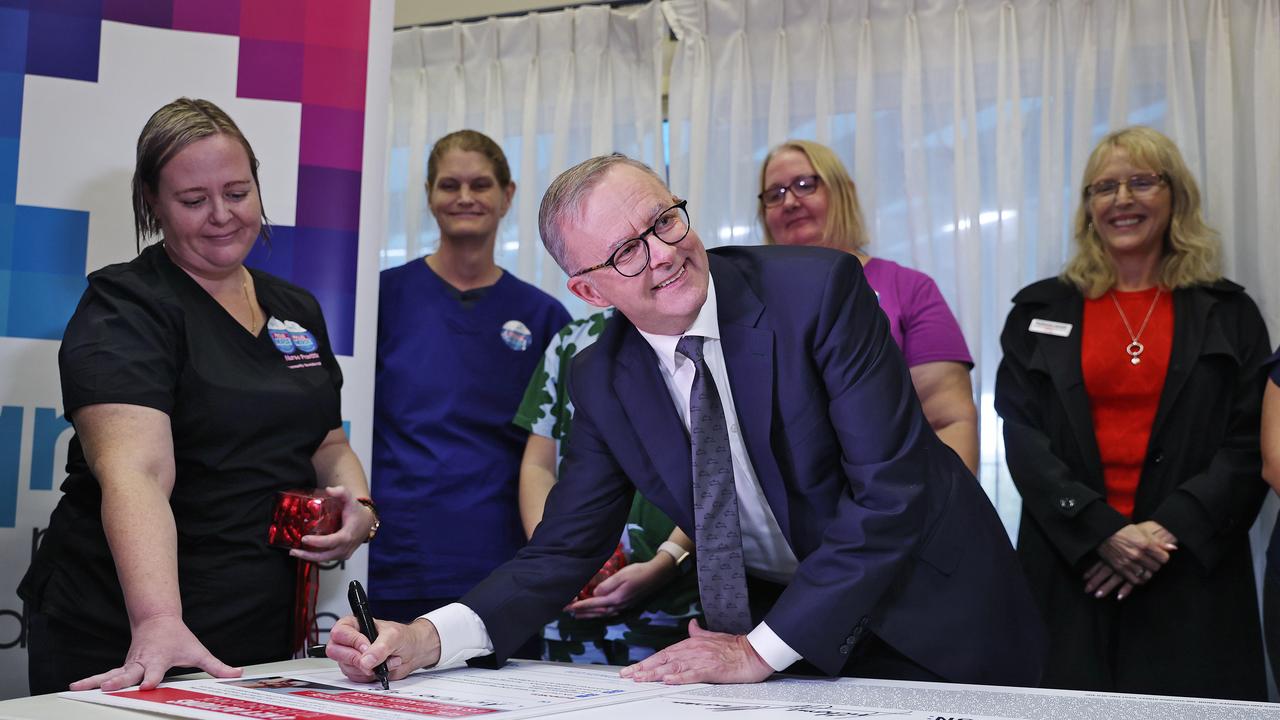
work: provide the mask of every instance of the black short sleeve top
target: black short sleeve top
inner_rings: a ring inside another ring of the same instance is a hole
[[[221,656],[214,645],[236,648],[247,637],[288,631],[295,565],[284,550],[266,545],[266,533],[277,490],[316,486],[311,457],[328,431],[340,426],[341,370],[331,350],[319,304],[308,291],[264,273],[252,271],[257,297],[269,320],[258,336],[252,336],[157,245],[146,248],[133,262],[110,266],[90,275],[88,287],[66,330],[59,357],[65,413],[98,403],[125,403],[155,408],[171,417],[176,477],[170,499],[178,534],[179,582],[187,625],[225,662],[248,656],[238,651]],[[39,553],[19,592],[38,608],[71,623],[127,635],[128,626],[118,581],[101,524],[99,481],[91,475],[77,437],[68,446],[68,476]]]

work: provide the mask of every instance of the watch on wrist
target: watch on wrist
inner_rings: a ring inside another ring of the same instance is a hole
[[[358,497],[354,500],[360,504],[369,509],[373,515],[374,521],[364,542],[367,543],[373,540],[379,530],[380,524],[380,517],[375,503],[368,497]]]
[[[687,572],[692,566],[692,553],[673,541],[664,541],[657,549],[658,552],[662,552],[671,556],[674,561],[676,569],[683,573]]]

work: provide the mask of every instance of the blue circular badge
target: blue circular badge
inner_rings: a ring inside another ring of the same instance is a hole
[[[286,321],[284,325],[294,346],[301,352],[308,353],[315,351],[317,346],[314,336],[307,330],[295,322],[291,321]]]
[[[284,354],[294,353],[295,346],[286,328],[284,323],[272,316],[267,323],[268,334],[277,350]]]
[[[525,324],[517,320],[510,320],[503,324],[501,332],[501,338],[506,345],[513,350],[518,351],[524,351],[531,345],[531,332]]]

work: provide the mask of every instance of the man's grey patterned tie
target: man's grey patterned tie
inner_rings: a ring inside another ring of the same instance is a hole
[[[691,439],[694,530],[699,590],[709,630],[740,635],[748,633],[752,628],[748,603],[739,514],[725,414],[714,382],[703,356],[704,337],[686,336],[679,339],[676,350],[694,363],[695,371],[690,397],[690,435]]]

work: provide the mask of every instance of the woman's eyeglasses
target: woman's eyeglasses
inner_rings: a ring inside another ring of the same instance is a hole
[[[1147,198],[1153,196],[1168,179],[1163,173],[1151,173],[1149,174],[1136,174],[1124,180],[1107,179],[1098,181],[1086,187],[1086,195],[1091,200],[1109,200],[1115,197],[1121,186],[1125,187],[1132,196],[1140,198]]]
[[[774,207],[783,203],[788,192],[793,193],[797,198],[810,195],[815,192],[820,182],[820,178],[816,175],[809,175],[796,178],[788,185],[771,187],[757,195],[765,207]]]

